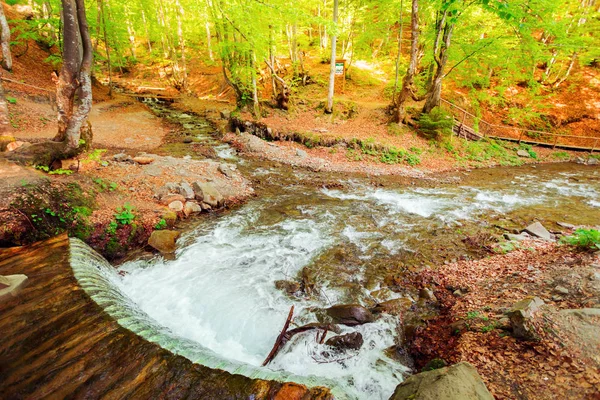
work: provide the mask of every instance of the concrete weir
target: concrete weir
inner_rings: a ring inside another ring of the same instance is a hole
[[[245,376],[235,371],[244,372],[244,366],[233,366],[235,373],[224,371],[229,368],[227,360],[218,360],[192,344],[170,339],[172,349],[166,351],[163,341],[169,338],[141,314],[133,318],[136,308],[130,306],[128,315],[122,314],[122,321],[115,317],[121,311],[121,304],[110,303],[121,295],[116,290],[113,296],[104,296],[111,288],[93,288],[102,284],[102,279],[110,279],[100,265],[106,262],[80,241],[61,236],[29,246],[0,250],[0,275],[26,274],[29,279],[16,295],[3,299],[0,304],[0,392],[3,399],[73,398],[100,399],[144,398],[245,399],[333,399],[331,391],[321,386],[286,382],[275,372],[267,370],[253,372],[266,378]],[[83,254],[87,257],[96,257],[95,262],[85,268],[72,262]],[[194,362],[190,360],[189,352],[196,352],[198,359]],[[129,324],[140,328],[137,333],[125,327]],[[205,359],[213,368],[200,364]]]

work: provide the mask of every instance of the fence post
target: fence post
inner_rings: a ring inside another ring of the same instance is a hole
[[[552,147],[553,151],[556,147],[559,136],[557,135],[555,135],[555,139],[554,141],[553,148]]]
[[[590,152],[590,154],[593,154],[594,151],[598,142],[598,140],[597,138],[594,142],[594,144]]]
[[[523,130],[519,131],[521,132],[518,140],[518,143],[520,146],[522,138],[524,132]]]

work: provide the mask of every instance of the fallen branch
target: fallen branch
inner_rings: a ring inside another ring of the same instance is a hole
[[[293,315],[294,310],[294,306],[292,305],[288,315],[287,319],[281,332],[277,338],[273,347],[269,354],[261,366],[265,366],[272,361],[278,352],[280,348],[287,340],[284,343],[284,337],[286,333]]]

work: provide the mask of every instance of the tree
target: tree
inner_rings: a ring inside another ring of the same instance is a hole
[[[333,109],[333,102],[335,82],[336,62],[336,48],[337,34],[334,32],[331,36],[331,50],[330,71],[328,93],[326,113],[331,113]],[[336,25],[338,21],[338,0],[334,0],[333,21],[334,25],[334,29],[337,29]]]
[[[405,119],[405,109],[408,99],[415,96],[413,89],[414,83],[414,79],[417,68],[418,58],[419,26],[419,5],[418,0],[412,0],[411,15],[411,42],[410,59],[406,74],[403,79],[401,90],[396,101],[396,106],[395,110],[394,121],[401,124]]]
[[[63,20],[63,64],[57,84],[58,132],[54,141],[65,142],[68,150],[72,151],[79,148],[82,144],[86,147],[91,145],[90,141],[92,136],[91,127],[87,119],[92,106],[92,99],[91,70],[93,58],[91,41],[86,16],[84,0],[62,0]],[[76,94],[78,94],[78,102],[76,102]]]
[[[9,71],[12,70],[12,57],[10,49],[10,45],[11,35],[10,31],[3,8],[3,6],[0,2],[0,26],[1,30],[0,35],[0,43],[2,50],[2,68],[3,68]]]

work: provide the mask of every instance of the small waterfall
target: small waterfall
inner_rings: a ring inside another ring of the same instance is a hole
[[[117,272],[105,259],[84,243],[73,237],[70,241],[71,252],[70,259],[74,274],[79,283],[89,296],[123,327],[175,354],[185,357],[195,363],[214,369],[218,369],[256,379],[273,380],[281,382],[295,382],[309,387],[322,386],[328,387],[337,399],[351,399],[355,398],[337,385],[335,381],[319,377],[294,375],[283,371],[273,371],[267,368],[261,368],[226,358],[204,347],[200,344],[178,336],[152,319],[124,294],[118,288],[115,282],[119,279]]]

